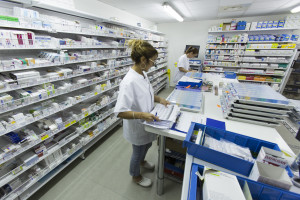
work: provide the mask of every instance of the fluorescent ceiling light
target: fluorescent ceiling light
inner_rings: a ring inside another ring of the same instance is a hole
[[[163,6],[165,11],[171,16],[180,22],[182,22],[184,19],[171,7],[168,3],[164,3]]]
[[[291,10],[291,13],[295,13],[300,12],[300,6],[298,6],[294,8]]]

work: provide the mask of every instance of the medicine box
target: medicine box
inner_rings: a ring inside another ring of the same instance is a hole
[[[224,172],[218,171],[216,171],[208,169],[209,170],[204,170],[204,174],[203,195],[203,199],[208,200],[217,200],[221,197],[225,199],[236,200],[246,200],[243,194],[242,190],[236,177],[236,176]]]
[[[271,185],[287,190],[289,190],[293,184],[292,183],[285,169],[264,163],[259,162],[255,162],[249,178],[253,180]]]
[[[183,143],[183,147],[187,147],[187,152],[191,155],[207,162],[214,164],[245,176],[249,176],[252,169],[254,163],[214,150],[204,146],[205,134],[206,134],[218,140],[222,138],[229,141],[234,143],[243,147],[248,147],[253,154],[258,154],[262,146],[272,149],[280,151],[278,145],[273,143],[258,139],[246,136],[232,132],[213,127],[214,126],[208,126],[201,124],[192,122],[186,137]],[[196,144],[191,141],[194,131],[199,131],[197,130],[201,129],[203,133],[205,132],[203,139],[203,144]]]
[[[244,178],[237,176],[238,181],[241,188],[244,188],[245,184],[247,184],[251,194],[252,198],[252,199],[256,200],[264,200],[268,199],[269,200],[273,199],[280,200],[299,200],[300,198],[300,194],[298,194],[269,185],[268,184],[262,183],[245,178]],[[202,183],[196,174],[196,172],[197,172],[202,175],[203,173],[204,167],[200,165],[193,163],[191,169],[190,176],[190,180],[188,195],[188,200],[192,200],[201,199],[200,196],[202,188]]]

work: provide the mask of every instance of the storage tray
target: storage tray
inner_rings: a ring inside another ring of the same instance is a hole
[[[251,180],[237,176],[237,178],[241,187],[243,188],[245,181],[247,182],[249,189],[253,199],[256,200],[299,200],[300,198],[300,194],[298,194],[272,186],[262,183]],[[201,195],[202,191],[201,187],[201,183],[198,177],[195,173],[196,173],[198,170],[201,175],[203,173],[204,167],[200,165],[193,163],[191,168],[189,192],[188,200],[196,200],[201,199]]]
[[[247,147],[254,153],[258,154],[262,146],[272,149],[280,151],[280,150],[277,144],[254,138],[246,136],[214,127],[192,122],[186,137],[183,143],[183,147],[187,147],[187,152],[191,155],[195,157],[205,161],[227,169],[240,174],[248,177],[253,167],[254,163],[220,152],[209,148],[202,145],[198,145],[191,141],[192,137],[194,131],[200,129],[207,134],[212,137],[218,140],[221,138],[223,138],[227,140],[243,147]],[[287,166],[287,171],[289,176],[293,176],[291,171]],[[204,135],[203,144],[205,140],[205,136]]]

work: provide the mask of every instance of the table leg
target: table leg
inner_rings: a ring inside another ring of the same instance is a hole
[[[164,190],[164,168],[165,150],[165,136],[159,136],[159,145],[158,166],[157,183],[157,193],[158,195],[162,195],[164,193],[163,188]]]

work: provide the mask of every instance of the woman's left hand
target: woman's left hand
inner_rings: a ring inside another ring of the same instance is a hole
[[[169,105],[170,103],[170,102],[162,98],[160,98],[160,102],[159,103],[164,105],[165,106]]]

